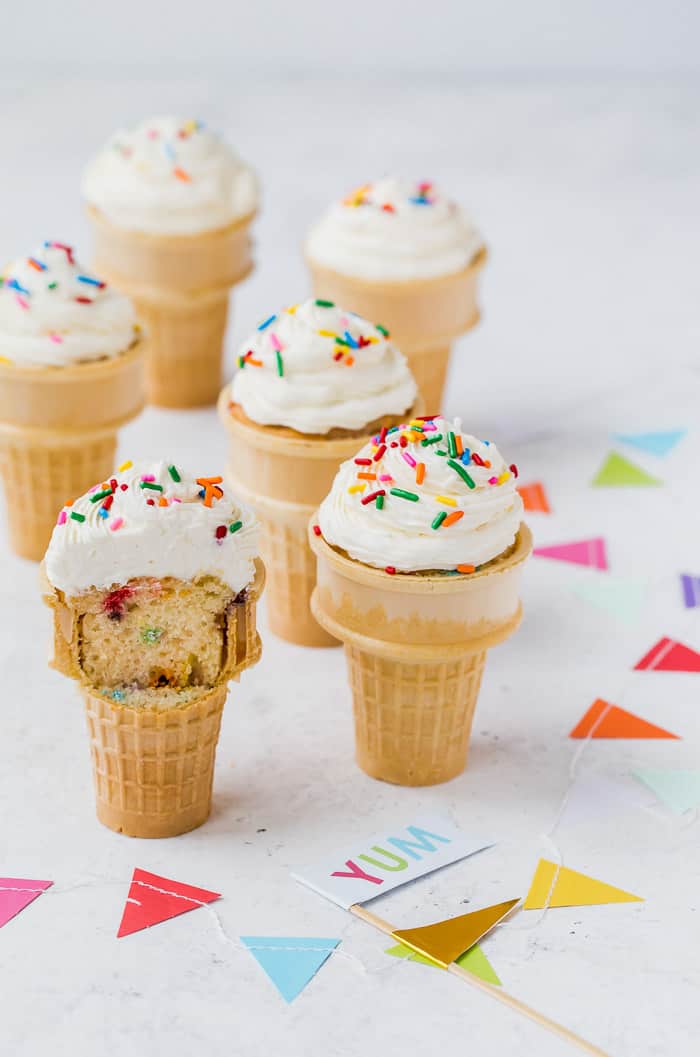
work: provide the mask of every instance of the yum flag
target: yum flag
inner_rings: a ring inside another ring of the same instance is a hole
[[[363,841],[350,841],[338,851],[325,856],[322,861],[303,868],[292,874],[296,879],[347,910],[354,905],[364,903],[401,885],[491,846],[493,842],[467,835],[446,818],[438,815],[428,815],[410,825],[400,826]]]

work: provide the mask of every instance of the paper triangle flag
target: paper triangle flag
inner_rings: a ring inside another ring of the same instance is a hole
[[[283,997],[288,1003],[292,1002],[310,981],[341,941],[341,939],[294,937],[240,936],[241,940],[251,952],[257,961]]]
[[[627,445],[635,447],[645,452],[659,456],[665,456],[682,439],[686,431],[683,429],[679,430],[628,434],[614,434],[615,439]]]
[[[53,881],[5,877],[0,879],[0,928],[18,914],[50,887],[53,885]]]
[[[474,975],[487,982],[498,986],[502,983],[479,944],[475,944],[467,951],[456,959],[457,964]],[[437,967],[433,961],[413,951],[402,944],[398,944],[384,951],[385,953],[398,958],[403,958],[433,967]]]
[[[592,482],[592,486],[656,486],[662,484],[660,480],[649,474],[640,467],[614,452],[610,452],[608,456]]]
[[[444,968],[468,950],[485,935],[517,905],[520,899],[513,899],[477,911],[424,926],[405,930],[395,930],[392,934],[393,938],[417,953],[426,957]]]
[[[647,670],[685,672],[700,672],[700,653],[674,640],[664,637],[634,666],[634,670]]]
[[[639,581],[626,580],[608,575],[603,577],[595,575],[588,579],[571,586],[576,595],[625,622],[632,622],[638,617],[647,588],[646,584]]]
[[[570,733],[569,737],[576,739],[590,738],[611,739],[677,739],[678,736],[602,699],[597,699]]]
[[[602,537],[597,538],[535,548],[533,554],[538,556],[596,568],[600,570],[607,570],[608,566],[605,542]]]
[[[558,874],[556,864],[541,858],[538,864],[523,909],[541,909],[547,906],[552,908],[597,905],[628,902],[644,901],[642,898],[573,870],[566,867],[559,867]]]
[[[700,770],[667,770],[645,768],[633,771],[634,776],[646,784],[664,804],[676,813],[681,814],[693,808],[700,806]]]
[[[516,487],[523,501],[525,512],[539,512],[549,514],[551,510],[544,487],[540,482],[535,482],[530,484],[526,484]]]
[[[700,576],[696,576],[687,574],[682,574],[680,579],[682,588],[684,604],[686,608],[691,608],[700,607]]]
[[[152,926],[212,902],[220,898],[220,894],[192,886],[135,868],[117,936],[119,938]]]

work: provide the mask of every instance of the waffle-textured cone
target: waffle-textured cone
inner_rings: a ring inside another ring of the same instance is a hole
[[[31,432],[0,436],[0,457],[6,495],[10,542],[15,554],[39,562],[45,553],[59,511],[65,502],[71,501],[97,482],[104,480],[113,471],[117,437],[116,432],[76,434],[50,446],[41,440],[33,441]]]
[[[357,763],[370,776],[401,785],[428,785],[446,781],[461,773],[465,766],[473,716],[488,648],[509,636],[519,625],[521,613],[518,591],[521,568],[531,549],[531,535],[522,524],[513,549],[474,574],[461,576],[419,575],[394,576],[358,563],[336,551],[312,532],[309,538],[318,560],[318,583],[311,600],[312,611],[324,628],[344,641],[353,700]]]
[[[385,280],[362,279],[341,274],[319,264],[307,257],[315,296],[332,300],[370,320],[388,328],[393,339],[406,356],[429,413],[436,413],[440,410],[451,345],[455,338],[475,326],[479,319],[477,296],[478,277],[486,259],[486,249],[481,249],[468,267],[458,272],[429,279]]]
[[[258,426],[245,416],[240,408],[231,409],[229,388],[225,387],[219,399],[219,415],[231,438],[230,457],[226,473],[234,490],[253,506],[261,524],[261,552],[264,558],[268,576],[266,589],[268,620],[271,630],[286,641],[305,646],[338,646],[338,641],[319,625],[310,609],[310,599],[316,580],[316,562],[307,539],[309,518],[328,492],[341,462],[354,456],[378,425],[372,422],[365,431],[328,436],[305,436],[286,428]],[[401,419],[421,412],[422,405],[418,402]]]
[[[230,681],[259,660],[262,646],[256,627],[256,605],[265,583],[265,568],[258,558],[254,582],[248,587],[244,600],[230,608],[226,626],[225,663],[218,685],[202,689],[199,695],[179,708],[134,708],[105,697],[86,681],[81,670],[81,617],[65,596],[49,584],[43,565],[41,572],[45,601],[54,612],[54,634],[52,666],[64,674],[77,679],[85,704],[93,767],[98,819],[111,829],[136,837],[167,837],[186,832],[204,823],[210,812],[214,764],[221,719]]]
[[[95,239],[95,268],[132,298],[150,337],[147,370],[147,395],[150,402],[171,408],[200,406],[214,403],[219,392],[224,334],[226,329],[229,289],[249,275],[253,267],[249,229],[254,215],[247,216],[223,228],[190,235],[158,235],[121,229],[110,223],[93,207],[88,212]]]
[[[228,690],[227,683],[207,691],[186,706],[165,710],[125,708],[82,685],[81,690],[84,699],[91,753],[98,819],[111,829],[131,836],[150,838],[175,836],[193,829],[205,822],[210,812],[215,756],[223,709]]]
[[[149,354],[146,364],[146,389],[148,402],[162,407],[185,408],[210,405],[216,402],[221,383],[222,350],[227,323],[229,297],[227,287],[204,294],[151,300],[133,295],[139,317],[149,335]]]
[[[486,656],[485,651],[456,658],[414,663],[407,660],[380,657],[349,644],[345,649],[353,698],[357,763],[368,775],[396,784],[418,786],[444,782],[460,774],[465,768],[472,722]]]
[[[43,557],[60,509],[113,471],[118,427],[139,413],[143,405],[143,351],[140,344],[123,355],[112,359],[61,368],[26,368],[0,364],[0,470],[5,488],[11,545],[19,556],[39,561]]]

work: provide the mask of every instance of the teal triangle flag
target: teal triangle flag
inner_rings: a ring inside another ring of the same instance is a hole
[[[241,936],[241,940],[250,951],[286,1001],[291,1002],[299,995],[340,942],[340,939],[297,937]]]
[[[592,575],[581,582],[571,585],[574,593],[596,607],[607,612],[625,622],[633,622],[639,615],[648,586],[643,582],[608,575]]]
[[[666,806],[676,813],[681,814],[692,808],[700,806],[700,770],[652,769],[638,769],[632,772],[638,779],[645,783]]]
[[[682,439],[686,431],[682,429],[678,430],[628,434],[615,434],[614,436],[617,441],[654,455],[665,456]]]

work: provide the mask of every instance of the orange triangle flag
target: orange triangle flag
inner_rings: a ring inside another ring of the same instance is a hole
[[[445,969],[481,939],[518,904],[519,899],[513,899],[477,911],[417,928],[393,931],[392,935],[396,940]]]
[[[610,704],[602,699],[597,699],[570,733],[570,737],[576,739],[590,738],[613,739],[677,739],[678,736],[635,715],[615,705]]]
[[[558,875],[556,865],[548,860],[541,859],[538,864],[523,909],[541,909],[545,907],[567,907],[643,901],[642,898],[598,880],[563,866],[558,868]]]
[[[552,513],[544,487],[541,482],[535,482],[530,484],[526,484],[516,487],[523,501],[525,511],[530,512]]]

